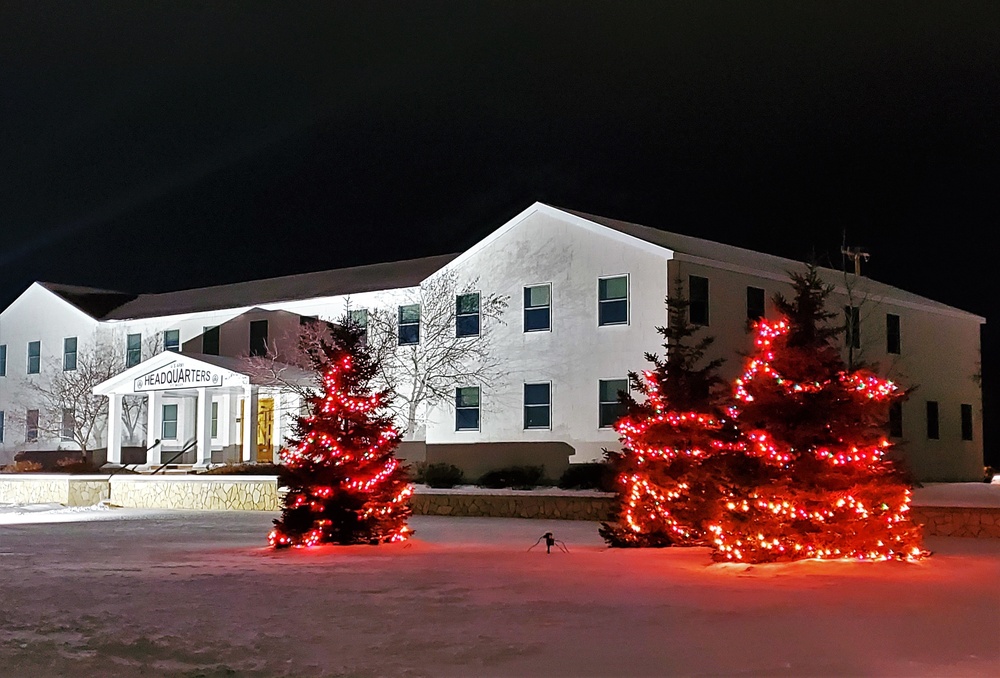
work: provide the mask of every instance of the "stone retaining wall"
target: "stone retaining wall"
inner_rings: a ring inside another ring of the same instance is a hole
[[[913,520],[924,525],[923,529],[925,536],[943,536],[989,538],[1000,538],[1000,508],[913,506],[910,511]]]
[[[118,475],[111,477],[103,475],[77,476],[58,474],[0,474],[0,503],[57,503],[69,506],[90,506],[104,500],[123,507],[207,510],[242,510],[277,511],[281,506],[276,476],[184,475],[180,476]],[[612,506],[612,497],[598,494],[542,494],[531,492],[500,492],[473,494],[422,489],[410,499],[414,515],[441,515],[475,517],[501,517],[600,521],[606,518]],[[988,538],[1000,538],[1000,507],[958,507],[913,505],[911,509],[912,520],[924,525],[924,535]]]
[[[107,475],[84,475],[76,476],[64,474],[0,474],[0,503],[24,504],[37,503],[57,503],[69,506],[90,506],[109,498],[110,490]]]
[[[275,511],[279,509],[277,480],[275,476],[200,475],[166,476],[127,475],[111,477],[111,502],[120,506],[134,508],[166,508],[170,509]]]
[[[600,521],[605,520],[612,505],[610,498],[599,496],[582,496],[525,494],[489,494],[477,495],[465,494],[429,493],[425,491],[412,495],[410,502],[414,515],[436,515],[526,518]]]

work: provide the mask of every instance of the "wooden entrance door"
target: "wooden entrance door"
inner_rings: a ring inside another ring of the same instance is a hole
[[[256,461],[259,463],[273,463],[273,457],[274,398],[259,398],[258,403],[257,440],[257,452]]]

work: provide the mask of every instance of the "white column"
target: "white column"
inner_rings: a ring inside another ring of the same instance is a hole
[[[162,421],[163,401],[162,392],[152,391],[147,394],[147,425],[146,448],[154,447],[147,454],[146,464],[159,466],[162,462],[162,443],[153,447],[155,441],[162,438]]]
[[[244,462],[256,462],[257,448],[257,424],[258,388],[254,385],[249,385],[244,388],[243,412],[242,419],[243,441],[242,457]]]
[[[123,396],[120,394],[112,394],[108,396],[109,398],[109,407],[107,423],[107,464],[117,466],[121,465],[121,442],[123,426],[122,420],[123,402]]]
[[[205,388],[197,388],[196,413],[197,460],[195,465],[199,467],[207,467],[211,462],[211,426],[212,404],[211,393]]]

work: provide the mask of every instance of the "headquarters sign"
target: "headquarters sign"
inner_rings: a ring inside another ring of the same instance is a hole
[[[187,367],[175,361],[138,377],[134,381],[134,393],[142,392],[172,389],[184,389],[204,387],[222,386],[223,376],[218,372],[200,367],[195,368]]]

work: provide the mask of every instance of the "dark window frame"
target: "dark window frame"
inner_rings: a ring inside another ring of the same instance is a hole
[[[455,431],[479,431],[481,424],[481,390],[479,386],[466,386],[464,387],[456,387],[455,394],[455,408],[456,412],[455,425]],[[463,391],[474,392],[476,401],[474,406],[467,404],[464,397]],[[473,426],[462,419],[467,419],[473,411],[475,414],[475,425]]]
[[[540,283],[523,287],[523,329],[524,333],[535,332],[544,332],[551,331],[551,321],[552,287],[551,283]],[[531,291],[540,288],[547,288],[547,304],[533,304]],[[544,317],[544,326],[537,320]]]
[[[40,374],[41,341],[39,340],[28,342],[27,351],[27,355],[26,374]]]
[[[753,322],[757,321],[765,317],[766,307],[766,289],[748,285],[746,288],[746,304],[747,320]]]
[[[481,296],[480,292],[469,292],[456,295],[455,306],[455,327],[456,337],[459,338],[479,336],[481,329]],[[475,311],[473,312],[463,309],[463,301],[475,298]]]
[[[552,402],[552,390],[550,381],[543,382],[525,382],[523,386],[523,426],[524,430],[551,430],[552,424],[551,412]],[[529,402],[529,387],[538,387],[545,386],[545,402]],[[545,425],[531,424],[532,415],[544,411],[545,413]]]
[[[221,329],[219,325],[213,326],[204,326],[202,336],[202,353],[206,355],[219,355],[221,347]]]
[[[269,334],[268,320],[263,319],[259,320],[254,320],[249,322],[249,355],[252,357],[263,357],[267,355],[267,346]],[[264,330],[261,335],[261,328]]]
[[[178,329],[163,330],[163,343],[164,351],[169,351],[179,353],[181,352],[180,330]],[[177,337],[175,342],[168,340],[168,335],[172,333]],[[175,347],[171,348],[171,343]]]
[[[598,281],[598,327],[617,326],[628,326],[630,321],[630,274],[617,274],[608,276],[599,276]],[[608,289],[610,281],[625,280],[625,297],[611,297]],[[617,309],[624,308],[624,317]]]
[[[927,438],[930,440],[940,440],[939,404],[938,401],[926,401]]]
[[[132,367],[142,362],[142,333],[131,333],[126,336],[126,367]]]
[[[78,347],[78,337],[66,337],[64,340],[63,363],[63,371],[74,371],[77,369]]]
[[[902,438],[904,434],[903,414],[902,401],[895,400],[890,403],[888,414],[888,436],[895,438]]]
[[[398,307],[397,324],[397,342],[399,346],[416,345],[420,343],[420,322],[422,313],[421,304],[405,304]],[[413,308],[416,308],[416,320],[410,319],[404,322],[404,310],[409,309],[411,313]]]
[[[961,437],[962,441],[972,441],[974,438],[974,427],[973,408],[971,404],[964,403],[960,405]]]
[[[710,282],[707,277],[690,274],[688,278],[688,310],[689,322],[693,325],[705,327],[710,326]]]
[[[629,383],[627,378],[610,378],[608,379],[599,379],[598,410],[598,429],[613,429],[614,425],[624,414],[624,406],[619,402],[619,392],[629,392]],[[624,388],[615,388],[614,400],[607,400],[603,399],[603,391],[613,382],[620,382],[624,384]],[[610,422],[605,414],[612,416]]]
[[[889,354],[901,354],[901,319],[898,314],[886,313],[886,352]]]
[[[178,439],[179,427],[179,406],[175,403],[163,403],[161,406],[161,439],[166,441],[168,440],[173,441]],[[169,436],[167,432],[168,423],[173,425],[173,433]],[[172,418],[167,417],[168,408],[172,408],[173,414]]]
[[[38,409],[26,409],[25,426],[25,443],[37,442],[39,437],[40,413]]]

